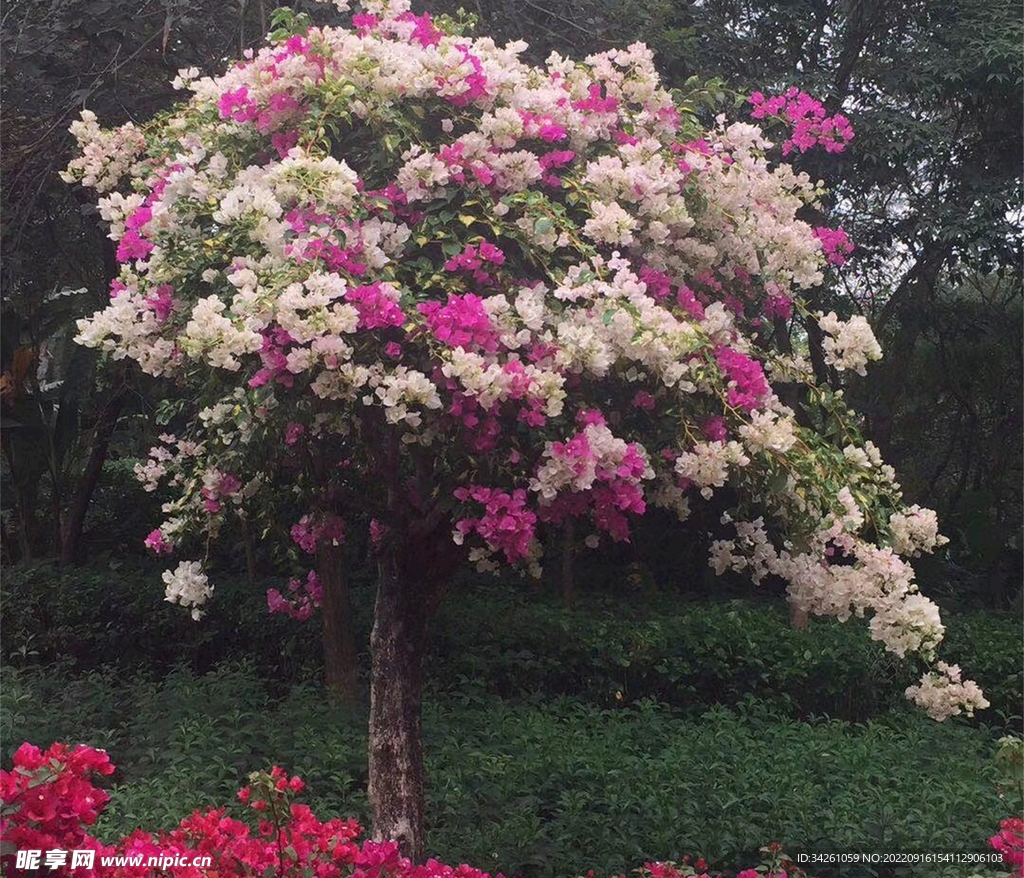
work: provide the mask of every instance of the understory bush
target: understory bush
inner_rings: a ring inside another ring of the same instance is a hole
[[[1024,806],[1018,787],[998,787],[992,736],[961,721],[939,724],[909,711],[860,725],[834,720],[807,723],[785,717],[772,704],[750,699],[738,708],[717,707],[689,719],[649,699],[627,708],[603,709],[571,697],[510,703],[471,685],[427,701],[424,722],[428,784],[429,850],[445,862],[469,862],[488,871],[539,878],[583,873],[616,874],[647,860],[678,860],[685,854],[702,855],[716,868],[746,869],[760,861],[759,847],[769,840],[782,841],[790,854],[858,850],[980,852],[1003,818]],[[202,676],[180,667],[161,680],[100,669],[70,680],[57,668],[3,669],[2,690],[4,761],[21,742],[75,741],[106,748],[117,761],[110,804],[95,829],[98,838],[115,839],[139,827],[172,826],[194,810],[229,800],[240,778],[273,762],[305,778],[309,801],[318,816],[367,819],[365,713],[329,704],[319,686],[298,685],[282,696],[254,674],[252,664],[234,663]],[[935,864],[876,874],[901,878],[964,874]],[[846,867],[841,871],[815,870],[823,878],[873,875]]]
[[[694,601],[663,594],[622,596],[582,595],[572,611],[526,584],[485,583],[473,578],[447,595],[429,632],[426,674],[435,692],[471,684],[508,699],[569,695],[603,708],[653,699],[693,717],[716,705],[736,705],[749,696],[772,703],[792,718],[830,717],[859,722],[901,709],[904,689],[915,680],[915,670],[866,638],[859,619],[843,623],[813,618],[807,630],[788,626],[784,601],[767,599]],[[170,604],[154,600],[154,568],[144,562],[76,570],[48,563],[4,572],[4,659],[18,665],[60,662],[68,674],[79,675],[113,659],[123,672],[161,675],[182,660],[199,674],[226,660],[247,660],[280,689],[319,676],[322,662],[316,618],[304,623],[268,612],[251,597],[283,582],[271,577],[250,584],[243,575],[222,575],[207,617],[197,624]],[[1024,673],[1019,619],[1014,614],[977,611],[945,614],[945,653],[950,661],[970,669],[992,704],[974,722],[1019,732]],[[369,671],[367,648],[374,593],[357,574],[352,588],[362,673]]]
[[[639,599],[634,603],[596,597],[574,612],[515,590],[479,588],[449,596],[432,631],[432,651],[428,656],[428,674],[440,687],[469,680],[509,699],[538,695],[572,695],[602,706],[653,699],[694,716],[717,704],[734,705],[751,696],[770,702],[794,718],[825,716],[857,722],[901,710],[904,689],[914,681],[914,669],[864,637],[863,622],[812,619],[807,630],[790,627],[783,601],[753,600],[714,602],[681,601],[668,597]],[[973,672],[993,706],[979,714],[980,722],[1019,730],[1024,677],[1019,618],[987,612],[945,615],[947,656]]]

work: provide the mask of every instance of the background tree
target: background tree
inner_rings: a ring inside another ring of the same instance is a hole
[[[0,368],[4,376],[4,475],[12,502],[4,527],[4,547],[9,560],[57,554],[68,562],[83,552],[80,542],[85,515],[124,407],[136,410],[141,400],[121,372],[98,376],[91,353],[68,348],[75,320],[100,307],[118,270],[113,247],[96,221],[94,206],[60,181],[58,173],[71,158],[74,142],[66,130],[82,106],[91,106],[112,122],[149,117],[174,100],[169,81],[176,69],[237,53],[266,32],[266,8],[263,2],[237,6],[196,2],[122,4],[98,0],[69,0],[57,4],[20,0],[6,5],[0,35],[5,69],[0,88],[5,117],[2,134],[2,218],[0,222],[0,286],[3,320]]]

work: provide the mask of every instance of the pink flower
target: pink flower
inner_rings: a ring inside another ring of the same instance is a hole
[[[405,323],[405,315],[398,303],[385,293],[380,282],[368,285],[348,288],[345,294],[346,301],[354,305],[359,315],[358,328],[363,329],[374,329],[386,327],[399,327]]]
[[[284,441],[287,446],[294,446],[301,438],[305,431],[305,427],[301,424],[293,422],[289,422],[286,427]]]
[[[461,347],[465,349],[479,348],[488,352],[495,352],[498,346],[497,331],[492,325],[481,298],[471,293],[461,295],[449,295],[447,302],[443,307],[439,302],[428,302],[418,305],[418,309],[425,317],[428,325],[437,339],[453,347]]]
[[[412,22],[416,25],[410,37],[422,46],[434,46],[439,44],[444,32],[437,28],[428,12],[418,16],[411,12],[405,12],[398,16],[396,20],[402,22]]]
[[[778,294],[773,294],[768,296],[765,302],[764,309],[765,316],[771,319],[777,319],[788,320],[792,317],[793,309],[793,300],[786,296]]]
[[[837,266],[842,266],[855,247],[842,228],[832,229],[825,227],[815,227],[813,231],[814,236],[818,239],[828,262]]]
[[[473,485],[468,488],[459,488],[454,492],[456,498],[465,502],[471,500],[484,505],[484,513],[478,518],[465,517],[456,522],[456,530],[464,536],[475,531],[492,550],[503,552],[508,562],[513,563],[528,556],[534,534],[537,518],[535,513],[526,508],[526,490],[516,489],[511,493],[478,485]]]
[[[161,323],[165,322],[173,309],[172,287],[168,284],[162,284],[155,288],[155,290],[147,297],[146,304],[154,313],[158,321]]]
[[[160,529],[155,529],[143,540],[146,547],[152,550],[157,554],[163,554],[172,552],[174,548],[174,543],[165,539]]]
[[[375,549],[379,549],[390,530],[389,526],[379,523],[376,518],[370,520],[369,528],[369,532],[371,543]]]
[[[756,408],[770,392],[761,364],[741,353],[723,345],[716,348],[715,354],[718,365],[731,384],[727,399],[729,405],[737,407],[749,412]]]
[[[243,85],[237,90],[224,93],[219,100],[217,105],[222,119],[231,119],[237,122],[249,122],[256,118],[258,114],[257,106],[254,101],[250,99],[247,87]]]
[[[123,263],[132,260],[143,259],[154,249],[154,245],[141,237],[135,231],[127,230],[120,240],[116,255],[117,261]]]
[[[304,621],[311,617],[316,608],[321,605],[323,593],[322,585],[315,572],[310,570],[305,580],[293,579],[289,580],[288,586],[289,596],[285,597],[276,589],[268,589],[267,594],[267,601],[268,611],[272,613],[282,613],[300,621]]]
[[[822,104],[807,94],[794,87],[787,90],[784,95],[778,95],[767,98],[760,92],[753,93],[749,99],[754,108],[751,114],[754,119],[762,119],[773,116],[781,118],[792,125],[791,135],[783,144],[783,154],[787,155],[795,149],[803,153],[819,144],[828,152],[841,153],[854,135],[849,119],[839,113],[828,117]]]
[[[715,416],[706,420],[701,428],[706,438],[710,441],[717,441],[726,442],[728,435],[723,417]]]
[[[649,392],[641,390],[634,395],[632,402],[633,407],[645,410],[653,410],[655,407],[655,399]]]

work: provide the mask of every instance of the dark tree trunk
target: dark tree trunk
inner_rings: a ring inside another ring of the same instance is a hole
[[[434,479],[431,459],[402,446],[396,434],[389,435],[369,421],[363,426],[376,448],[375,471],[385,489],[386,534],[377,548],[378,580],[373,629],[370,637],[371,661],[369,736],[369,790],[374,838],[396,840],[405,856],[420,864],[425,860],[424,783],[421,722],[422,660],[428,624],[463,556],[452,540],[450,515],[445,506],[422,501]]]
[[[562,566],[561,572],[563,604],[566,609],[571,609],[574,603],[575,591],[574,563],[575,559],[575,535],[574,520],[570,517],[565,520],[563,527]]]
[[[81,482],[73,496],[63,523],[60,527],[59,555],[61,563],[73,564],[77,556],[86,514],[96,487],[102,474],[102,468],[108,454],[110,441],[115,429],[126,398],[126,384],[123,372],[100,413],[95,428],[89,455]]]
[[[323,651],[324,657],[324,683],[330,694],[341,701],[350,704],[356,702],[358,695],[358,655],[352,621],[353,614],[350,594],[343,567],[343,551],[341,547],[330,544],[321,544],[317,550],[317,574],[323,590],[321,602]]]
[[[375,838],[397,840],[404,854],[419,863],[425,859],[424,782],[421,723],[422,653],[425,640],[428,612],[416,599],[424,584],[413,581],[400,556],[401,550],[397,545],[385,546],[378,563],[379,580],[371,640],[372,665],[370,695],[369,742],[369,790]]]
[[[240,515],[240,522],[245,553],[246,563],[247,581],[250,586],[255,586],[257,575],[257,568],[248,519],[244,515]]]

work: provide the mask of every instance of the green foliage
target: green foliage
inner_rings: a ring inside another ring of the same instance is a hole
[[[474,690],[519,701],[571,695],[603,709],[653,699],[690,718],[717,704],[736,705],[753,696],[796,718],[824,716],[860,722],[904,706],[904,689],[915,681],[914,671],[865,637],[862,621],[838,622],[814,619],[807,630],[790,628],[782,600],[685,601],[662,595],[585,595],[573,612],[520,586],[465,585],[447,595],[429,631],[425,667],[428,684],[434,692]],[[282,579],[268,577],[251,584],[242,576],[218,573],[209,615],[197,624],[178,608],[160,601],[160,563],[139,561],[81,570],[46,563],[7,571],[3,581],[4,629],[3,659],[18,666],[56,662],[76,676],[113,661],[124,673],[161,674],[182,661],[201,674],[221,661],[247,659],[278,688],[318,676],[321,668],[318,619],[305,623],[267,613],[263,597],[268,587],[282,588]],[[945,613],[947,660],[969,669],[993,705],[976,722],[1020,730],[1020,696],[1024,688],[1019,621],[1012,613]],[[374,593],[357,580],[353,589],[356,635],[362,672],[368,672],[367,648]]]
[[[948,550],[950,595],[955,601],[974,596],[990,606],[1007,606],[1021,589],[1022,451],[1019,437],[1024,416],[1022,409],[1024,358],[1020,328],[1024,314],[1024,299],[1019,272],[1009,271],[1002,275],[967,276],[959,283],[939,283],[933,294],[901,314],[890,339],[903,354],[880,362],[872,378],[854,389],[857,405],[891,417],[890,455],[909,499],[930,504],[938,511],[943,531],[951,540]],[[902,345],[901,335],[914,340]]]
[[[787,718],[766,703],[751,699],[737,709],[715,708],[687,720],[648,699],[629,709],[605,710],[565,696],[544,704],[512,704],[469,686],[426,704],[424,722],[430,822],[428,850],[443,859],[532,878],[582,873],[615,874],[650,859],[702,854],[719,867],[756,864],[757,846],[767,839],[783,840],[788,851],[885,850],[980,851],[999,820],[1023,805],[1017,788],[1000,795],[993,737],[958,723],[937,724],[913,712],[856,726],[835,720],[808,724]],[[320,816],[355,816],[365,821],[365,715],[329,704],[318,687],[298,686],[278,696],[254,674],[252,664],[232,663],[201,676],[179,667],[162,681],[103,669],[70,682],[59,668],[2,671],[4,757],[24,739],[45,745],[57,738],[106,747],[119,768],[98,835],[108,839],[139,826],[170,826],[195,808],[226,803],[250,771],[276,764],[308,781],[308,801]],[[900,878],[936,878],[945,874],[931,866],[899,872]],[[843,878],[869,878],[847,869]],[[821,869],[820,878],[841,874]]]
[[[865,637],[861,620],[842,622],[814,619],[805,631],[789,626],[783,601],[683,602],[666,598],[633,601],[628,607],[621,597],[590,600],[575,613],[511,589],[481,589],[450,594],[433,626],[427,672],[438,687],[473,685],[506,698],[524,699],[572,695],[602,707],[653,699],[693,717],[715,704],[734,705],[751,696],[773,704],[793,718],[824,716],[857,721],[878,717],[905,705],[904,689],[914,681],[914,671]],[[1024,690],[1019,619],[992,613],[946,614],[945,657],[971,671],[993,706],[979,721],[1020,728],[1020,693]]]
[[[111,662],[126,673],[162,673],[183,660],[200,673],[223,660],[253,656],[260,673],[279,681],[293,682],[308,677],[321,661],[316,621],[307,625],[279,616],[268,615],[264,597],[268,587],[282,587],[282,577],[268,577],[253,583],[236,574],[218,574],[216,595],[209,616],[198,624],[178,608],[162,601],[161,561],[160,560],[111,561],[106,567],[74,568],[48,563],[10,569],[4,576],[2,596],[4,608],[4,659],[18,664],[60,662],[74,675]],[[369,633],[368,619],[361,619],[361,634]],[[368,611],[368,601],[359,602]]]

